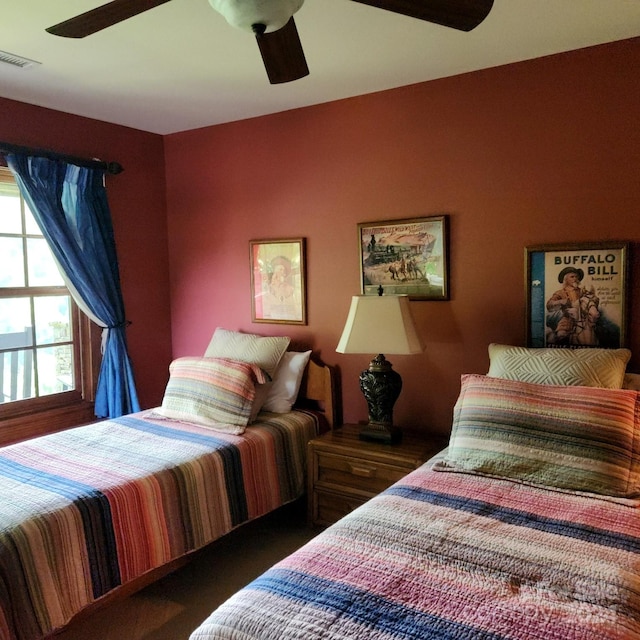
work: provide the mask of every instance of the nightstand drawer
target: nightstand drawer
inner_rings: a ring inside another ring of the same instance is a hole
[[[359,498],[342,494],[327,492],[317,490],[313,497],[314,503],[315,524],[322,526],[330,525],[349,513],[368,500],[365,498]]]
[[[413,467],[398,467],[368,460],[361,458],[338,455],[322,452],[317,452],[317,468],[316,487],[334,487],[342,491],[353,489],[369,497],[381,492],[408,473]]]
[[[307,478],[308,500],[308,520],[311,526],[328,526],[399,480],[419,466],[441,447],[435,440],[428,440],[405,434],[402,443],[391,445],[363,441],[358,437],[362,425],[344,425],[313,439],[308,444],[308,467]]]

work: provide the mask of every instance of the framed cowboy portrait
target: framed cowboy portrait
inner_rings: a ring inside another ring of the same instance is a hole
[[[250,240],[252,321],[265,323],[306,324],[305,259],[305,238],[293,238],[295,239]]]
[[[628,262],[629,243],[625,242],[595,242],[575,244],[530,246],[525,249],[527,318],[527,345],[532,347],[585,348],[593,347],[608,348],[623,348],[626,343],[626,329]]]

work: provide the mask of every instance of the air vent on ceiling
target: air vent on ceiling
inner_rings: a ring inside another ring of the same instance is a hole
[[[0,62],[12,65],[21,68],[28,68],[34,65],[38,65],[42,63],[21,56],[0,50]]]

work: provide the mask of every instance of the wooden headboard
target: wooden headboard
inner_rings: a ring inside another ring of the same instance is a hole
[[[299,395],[299,399],[310,400],[318,404],[318,409],[322,411],[331,429],[337,425],[337,403],[335,374],[333,367],[315,362],[310,360],[301,384]]]

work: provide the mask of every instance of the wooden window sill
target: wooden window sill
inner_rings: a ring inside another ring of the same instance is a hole
[[[0,446],[4,446],[9,444],[69,428],[96,421],[94,413],[94,406],[92,402],[79,401],[52,408],[45,408],[28,413],[6,418],[0,418]]]

